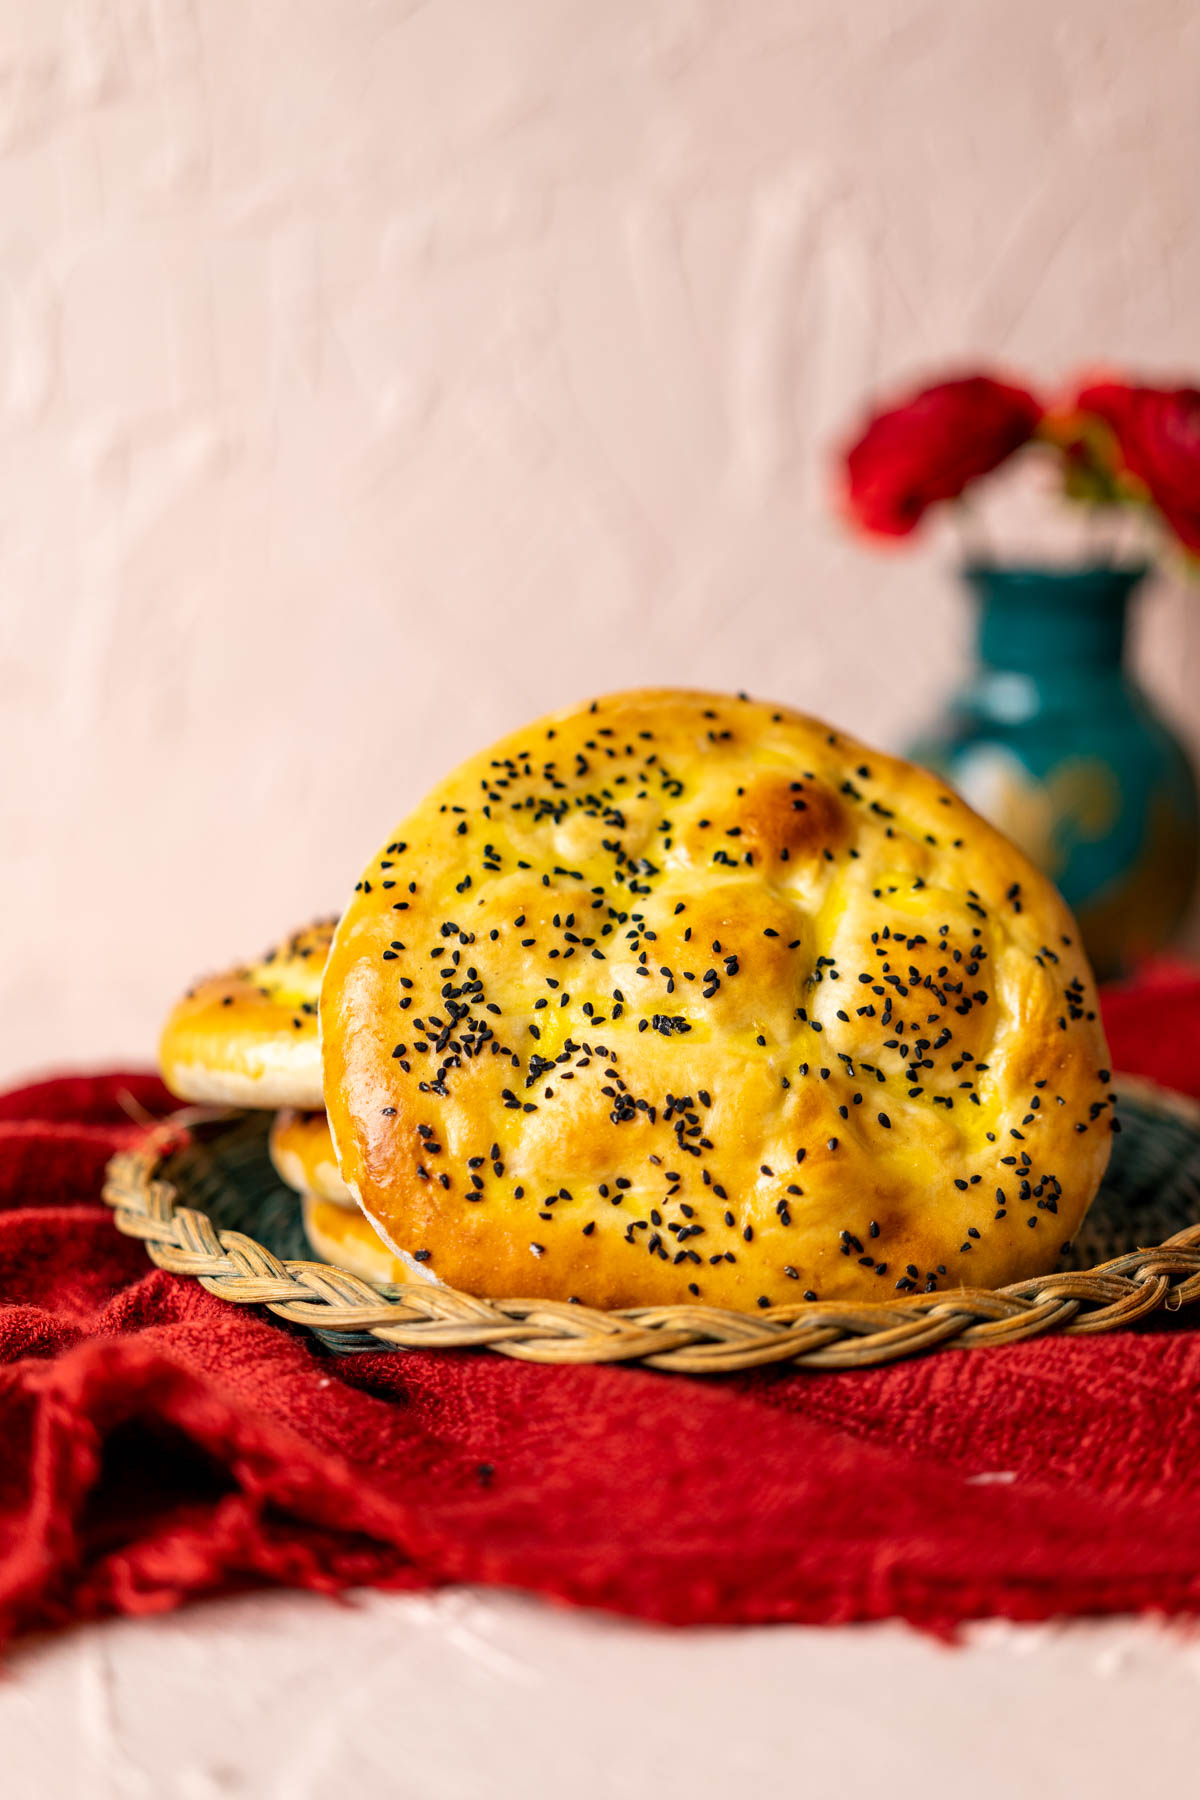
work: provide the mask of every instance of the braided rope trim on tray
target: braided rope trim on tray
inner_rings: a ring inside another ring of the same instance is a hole
[[[610,1311],[537,1299],[488,1300],[423,1282],[381,1291],[347,1271],[319,1262],[279,1259],[246,1233],[216,1228],[206,1213],[181,1204],[178,1189],[162,1172],[165,1161],[187,1141],[189,1125],[215,1119],[192,1111],[176,1115],[149,1132],[141,1148],[112,1157],[103,1194],[122,1233],[141,1239],[158,1267],[198,1279],[209,1292],[238,1304],[264,1305],[278,1316],[316,1332],[335,1348],[490,1349],[517,1359],[557,1364],[638,1362],[660,1370],[692,1374],[726,1373],[774,1363],[843,1370],[876,1366],[940,1347],[979,1348],[1055,1333],[1096,1334],[1122,1329],[1161,1309],[1173,1312],[1200,1299],[1200,1222],[1154,1247],[1132,1251],[1085,1272],[1055,1272],[993,1290],[967,1288],[856,1306],[831,1301],[780,1306],[754,1315],[699,1305],[674,1305]]]

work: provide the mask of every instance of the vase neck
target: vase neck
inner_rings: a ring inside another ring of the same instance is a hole
[[[1143,567],[1090,567],[1077,570],[1048,570],[1029,567],[970,566],[962,573],[977,602],[977,647],[980,663],[989,668],[1052,676],[1058,670],[1077,673],[1083,670],[1119,669],[1122,662],[1129,600],[1148,571]]]

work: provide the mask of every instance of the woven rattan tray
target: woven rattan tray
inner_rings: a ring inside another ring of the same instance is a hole
[[[539,1300],[487,1300],[424,1282],[380,1289],[344,1270],[313,1261],[301,1228],[297,1197],[277,1181],[266,1151],[267,1114],[182,1112],[149,1129],[141,1148],[112,1158],[104,1194],[120,1231],[142,1239],[157,1266],[198,1280],[211,1292],[234,1303],[259,1305],[312,1332],[335,1353],[384,1348],[491,1349],[512,1357],[548,1363],[632,1362],[689,1374],[721,1373],[786,1362],[818,1369],[861,1369],[941,1347],[978,1348],[1053,1333],[1102,1333],[1126,1327],[1161,1310],[1174,1313],[1200,1297],[1200,1107],[1145,1084],[1124,1083],[1121,1099],[1122,1124],[1105,1184],[1068,1258],[1057,1271],[997,1290],[961,1289],[855,1306],[832,1301],[782,1306],[752,1315],[693,1304],[609,1311]]]

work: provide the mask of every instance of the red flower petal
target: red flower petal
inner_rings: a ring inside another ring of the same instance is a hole
[[[876,413],[845,457],[848,506],[859,524],[872,533],[897,537],[913,530],[931,503],[959,496],[970,482],[993,470],[1031,438],[1043,417],[1043,406],[1029,390],[980,374],[947,380],[919,391],[899,404]]]
[[[1075,402],[1080,412],[1101,420],[1111,431],[1120,467],[1144,487],[1149,498],[1183,545],[1200,553],[1200,389],[1184,386],[1164,388],[1107,381],[1082,387]]]

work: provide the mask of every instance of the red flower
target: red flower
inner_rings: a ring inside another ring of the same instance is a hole
[[[1200,553],[1200,390],[1191,387],[1161,388],[1102,382],[1082,388],[1075,401],[1079,412],[1101,420],[1111,433],[1119,473],[1132,477],[1166,521],[1181,543],[1193,552]]]
[[[981,374],[942,382],[920,391],[896,407],[876,413],[845,458],[849,508],[859,524],[869,532],[897,537],[911,532],[931,503],[958,497],[970,482],[992,471],[1033,437],[1044,411],[1031,392]]]

